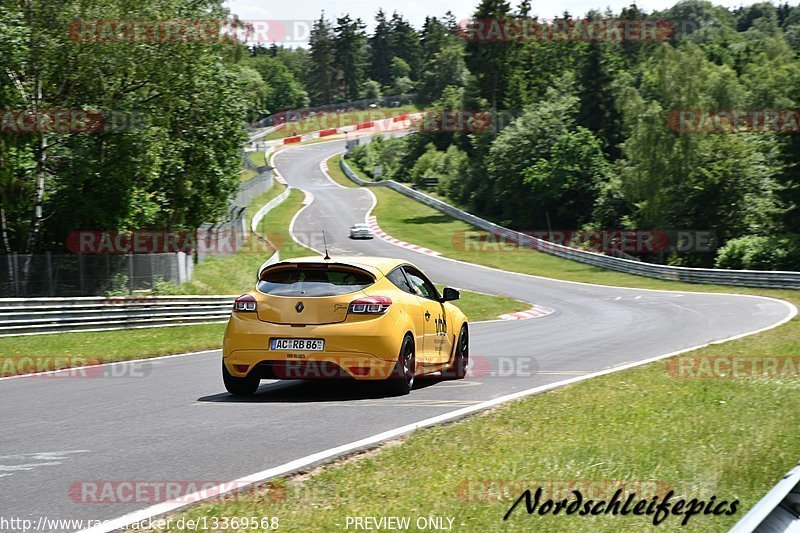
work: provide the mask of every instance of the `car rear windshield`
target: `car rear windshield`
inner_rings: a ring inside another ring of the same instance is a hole
[[[289,296],[320,297],[346,294],[365,289],[374,283],[373,277],[366,273],[354,269],[333,267],[317,268],[299,267],[297,268],[283,268],[265,271],[262,275],[257,287],[262,293],[278,296]]]

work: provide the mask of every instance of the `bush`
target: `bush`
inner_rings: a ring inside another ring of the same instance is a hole
[[[158,276],[153,283],[152,292],[153,295],[159,295],[166,296],[179,294],[181,292],[176,285]]]
[[[105,297],[120,296],[127,296],[129,293],[128,281],[129,279],[126,273],[118,272],[120,273],[115,274],[111,280],[108,289],[104,293]]]
[[[777,235],[775,236],[747,236],[731,239],[717,253],[715,264],[716,268],[735,269],[772,270],[800,270],[800,236],[794,235]]]
[[[404,146],[402,139],[385,139],[379,135],[375,135],[370,143],[363,145],[359,145],[352,150],[349,157],[366,175],[372,179],[391,179],[394,174],[395,168],[399,163]],[[381,176],[375,176],[374,169],[379,166],[382,168]]]

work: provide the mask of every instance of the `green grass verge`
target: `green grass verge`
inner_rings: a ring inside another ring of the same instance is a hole
[[[225,327],[225,323],[114,331],[62,333],[58,334],[0,338],[0,375],[5,376],[28,372],[39,368],[50,370],[101,362],[119,361],[220,348]]]
[[[257,166],[261,167],[262,166],[266,166],[266,160],[264,152],[249,152],[245,155],[249,160]]]
[[[400,446],[388,446],[359,460],[319,468],[310,476],[275,482],[270,491],[260,491],[236,501],[201,505],[187,513],[189,517],[263,515],[278,516],[286,529],[294,531],[323,531],[342,527],[346,516],[455,516],[455,528],[467,531],[638,531],[653,528],[647,516],[528,516],[519,508],[507,523],[501,519],[523,487],[547,486],[549,482],[593,480],[608,488],[608,495],[623,483],[660,483],[675,490],[677,497],[726,500],[740,499],[739,512],[731,516],[694,516],[683,531],[726,531],[800,458],[800,382],[796,378],[764,377],[748,379],[679,379],[669,373],[666,361],[660,361],[520,400],[489,413],[456,424],[415,432]],[[800,292],[700,285],[663,281],[601,270],[530,251],[468,252],[453,235],[470,227],[387,189],[372,188],[379,198],[376,214],[382,227],[395,237],[414,242],[459,259],[549,277],[602,284],[662,289],[737,292],[775,296],[800,305]],[[759,334],[698,350],[687,356],[795,356],[800,355],[800,320],[796,319],[780,327]],[[680,518],[671,515],[659,528],[677,530]]]
[[[504,296],[483,294],[464,290],[460,290],[461,297],[458,301],[454,302],[467,316],[470,321],[473,322],[497,319],[502,314],[528,310],[532,304]],[[438,286],[441,292],[442,286]]]
[[[346,176],[341,168],[341,162],[342,154],[339,154],[332,157],[328,160],[328,173],[333,180],[341,185],[351,188],[355,188],[359,186],[356,184]]]
[[[397,107],[386,107],[363,110],[350,111],[341,113],[328,113],[315,117],[289,123],[284,127],[266,136],[266,140],[273,140],[328,129],[337,128],[345,126],[379,120],[410,113],[415,113],[421,110],[414,105],[408,105]]]
[[[245,169],[240,172],[239,177],[240,182],[245,182],[250,180],[259,175],[258,174],[255,170],[247,169]]]

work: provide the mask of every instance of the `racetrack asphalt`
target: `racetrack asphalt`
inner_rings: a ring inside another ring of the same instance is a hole
[[[276,153],[274,163],[290,185],[312,193],[314,200],[296,217],[292,230],[299,240],[321,248],[320,233],[324,228],[330,254],[383,255],[406,259],[420,266],[435,282],[469,290],[505,295],[555,309],[554,314],[536,319],[472,324],[470,354],[476,362],[475,374],[464,381],[422,380],[408,397],[386,397],[379,386],[333,382],[264,382],[254,398],[240,400],[227,395],[221,381],[219,351],[116,365],[91,378],[20,378],[1,381],[0,484],[3,517],[110,519],[147,507],[151,503],[84,503],[74,489],[84,481],[228,481],[340,445],[504,395],[766,328],[785,319],[794,309],[778,300],[736,295],[654,291],[579,284],[504,272],[417,253],[381,240],[355,241],[348,239],[348,226],[363,221],[374,200],[366,188],[343,188],[330,181],[319,168],[321,162],[344,149],[343,140],[287,149]]]

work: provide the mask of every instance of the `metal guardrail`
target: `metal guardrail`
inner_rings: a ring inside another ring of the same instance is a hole
[[[778,484],[765,495],[750,511],[735,524],[729,533],[774,533],[792,531],[800,531],[800,463],[795,468],[788,472]]]
[[[699,283],[754,287],[800,289],[800,272],[781,271],[731,270],[681,267],[648,263],[581,250],[539,239],[498,225],[452,206],[442,201],[391,180],[376,182],[370,182],[360,179],[347,164],[344,157],[340,159],[342,169],[349,179],[362,186],[385,186],[437,210],[499,237],[503,237],[535,250],[578,262],[607,269],[643,276],[666,280]]]
[[[276,197],[272,199],[260,209],[253,217],[251,223],[251,230],[254,234],[259,235],[258,228],[261,222],[267,213],[281,204],[288,198],[292,191],[292,187],[286,187],[285,191]]]
[[[234,300],[238,295],[214,295],[206,296],[93,297],[71,298],[0,299],[0,337],[81,331],[96,331],[126,329],[145,327],[200,324],[225,322],[229,317]]]

